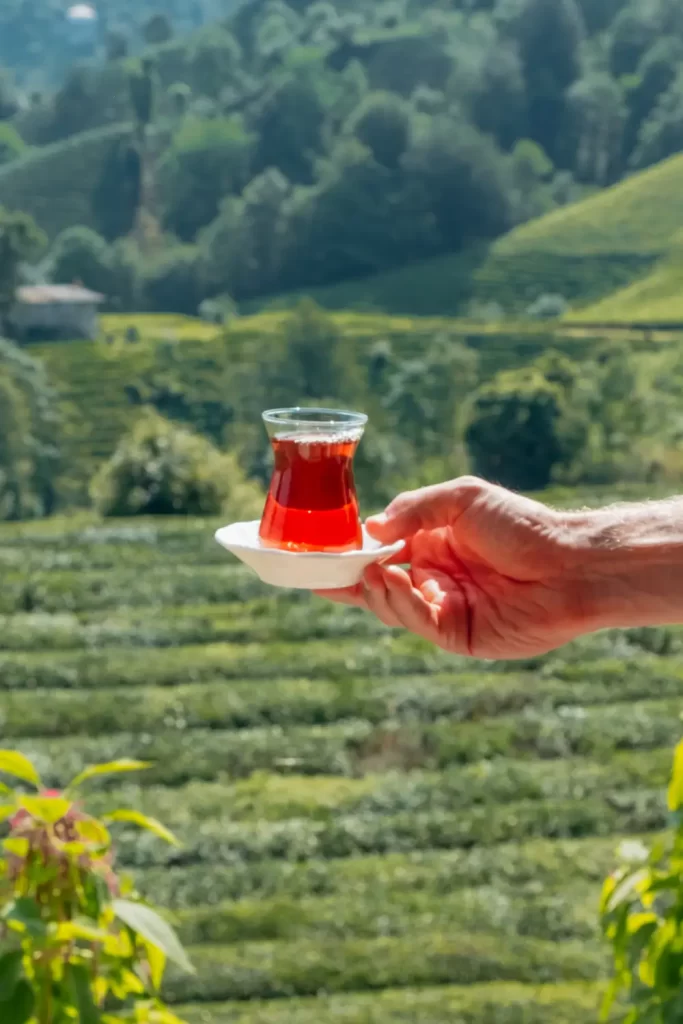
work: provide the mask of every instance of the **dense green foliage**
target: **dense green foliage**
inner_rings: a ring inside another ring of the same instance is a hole
[[[230,2],[195,5],[179,0],[159,10],[136,9],[137,28],[128,40],[121,36],[117,15],[129,14],[127,0],[117,0],[90,26],[65,23],[60,27],[63,54],[89,56],[89,61],[74,65],[55,90],[29,100],[6,76],[0,97],[18,132],[3,147],[11,165],[0,177],[7,203],[31,211],[51,237],[78,224],[96,228],[107,240],[124,238],[137,224],[141,286],[132,290],[113,275],[109,296],[129,309],[141,304],[165,311],[166,288],[144,287],[146,260],[160,261],[152,239],[173,265],[174,309],[194,313],[202,301],[226,293],[239,301],[361,278],[495,238],[521,222],[538,217],[680,151],[682,27],[675,0],[652,0],[644,14],[635,0],[594,4],[577,0],[514,0],[436,5],[417,0],[371,5],[254,0],[233,13]],[[569,265],[562,267],[556,287],[548,286],[543,260],[528,294],[514,286],[498,299],[503,309],[526,310],[546,291],[585,301],[633,279],[647,248],[643,242],[600,249],[605,262],[628,249],[612,274],[586,275],[582,289]],[[55,29],[57,12],[43,0],[44,20],[24,19],[21,41],[16,35],[20,9],[13,3],[5,16],[16,62],[29,81],[28,52],[41,53]],[[475,274],[461,307],[488,299]],[[145,144],[130,145],[124,123],[145,125]],[[490,266],[506,277],[514,242]],[[181,31],[213,16],[223,19],[184,36]],[[170,255],[169,243],[191,245],[196,252]],[[35,193],[48,193],[46,173],[50,176],[50,206],[43,206]],[[126,53],[147,43],[142,64]],[[75,152],[80,165],[77,177],[67,171]],[[151,224],[171,234],[163,244]],[[21,158],[22,139],[34,147]]]
[[[0,519],[19,519],[48,514],[55,509],[57,475],[60,469],[59,420],[56,397],[48,382],[43,366],[11,343],[0,337]]]
[[[233,456],[219,452],[207,440],[171,424],[156,414],[148,413],[141,417],[129,435],[124,437],[111,459],[101,469],[92,482],[92,497],[95,506],[102,514],[111,516],[150,515],[210,515],[222,512],[237,517],[247,515],[260,506],[258,490],[247,483]]]
[[[649,849],[641,842],[623,843],[620,849],[621,866],[611,874],[603,889],[601,908],[603,929],[612,944],[614,959],[614,980],[605,998],[603,1018],[608,1018],[617,997],[626,990],[631,1008],[626,1018],[627,1024],[641,1024],[650,1020],[654,1024],[672,1024],[680,1015],[682,1002],[680,976],[681,899],[683,840],[681,829],[681,809],[683,805],[683,743],[676,748],[673,771],[668,791],[668,804],[673,826],[664,841]]]
[[[35,765],[19,751],[0,749],[0,771],[14,782],[14,789],[3,784],[5,834],[0,861],[0,895],[4,925],[0,1001],[4,1019],[15,1024],[63,1022],[78,1018],[98,1022],[104,1009],[116,1012],[116,1024],[183,1024],[158,998],[167,960],[188,971],[192,968],[170,925],[136,893],[129,878],[119,876],[114,867],[114,852],[108,823],[120,820],[132,822],[171,843],[176,839],[158,821],[127,809],[109,810],[101,821],[83,810],[83,785],[94,778],[143,769],[145,763],[128,760],[91,766],[78,773],[63,791],[45,790]]]

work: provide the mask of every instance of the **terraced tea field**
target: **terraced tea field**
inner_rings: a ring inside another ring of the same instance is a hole
[[[171,910],[198,971],[195,976],[170,975],[166,994],[189,1024],[399,1024],[587,1024],[594,1021],[605,956],[596,932],[596,905],[602,877],[611,867],[618,836],[655,832],[666,823],[663,795],[683,697],[683,633],[665,630],[599,635],[549,657],[512,665],[471,663],[444,655],[407,636],[395,636],[356,612],[265,589],[213,545],[213,523],[189,520],[102,524],[83,518],[0,530],[0,709],[3,743],[34,757],[46,781],[59,785],[84,763],[122,756],[150,758],[155,766],[138,780],[93,794],[94,809],[121,800],[153,813],[178,833],[183,848],[168,848],[149,835],[120,834],[120,858],[135,874],[142,890]]]

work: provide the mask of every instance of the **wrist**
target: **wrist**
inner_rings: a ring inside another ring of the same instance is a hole
[[[593,512],[571,513],[563,517],[563,533],[573,580],[574,602],[582,630],[586,632],[609,628],[637,627],[683,623],[683,499],[669,501],[617,506]]]

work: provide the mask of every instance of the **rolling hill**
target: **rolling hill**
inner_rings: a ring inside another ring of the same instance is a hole
[[[330,309],[352,308],[417,315],[465,315],[471,304],[497,303],[504,313],[519,315],[542,293],[562,294],[574,307],[577,319],[626,321],[644,317],[663,320],[675,318],[676,268],[668,263],[658,266],[677,250],[683,231],[683,156],[677,156],[582,201],[522,225],[486,248],[477,248],[466,254],[449,255],[361,280],[311,291],[318,302]],[[268,308],[282,308],[292,304],[292,296],[281,296],[253,305]],[[621,310],[626,299],[629,311]]]

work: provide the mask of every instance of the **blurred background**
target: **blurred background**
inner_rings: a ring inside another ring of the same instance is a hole
[[[217,524],[260,515],[272,462],[260,411],[301,402],[363,409],[371,420],[355,461],[363,511],[381,509],[400,490],[473,472],[565,507],[680,493],[683,467],[683,11],[680,0],[185,0],[1,0],[0,31],[0,720],[4,741],[35,758],[44,779],[59,785],[85,762],[127,755],[155,761],[143,784],[119,786],[116,793],[174,826],[186,844],[178,852],[123,833],[120,856],[145,892],[169,908],[200,972],[170,977],[166,995],[189,1024],[281,1024],[344,1020],[356,1024],[578,1024],[594,1020],[607,963],[598,933],[597,896],[620,836],[655,833],[667,823],[663,790],[680,727],[683,635],[672,629],[600,634],[548,657],[498,667],[448,657],[354,612],[267,590],[213,544]]]

